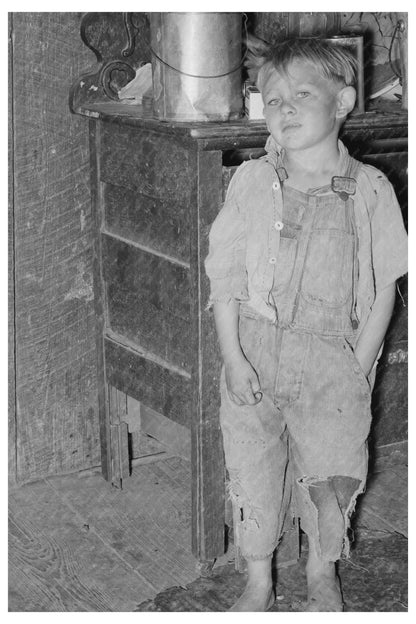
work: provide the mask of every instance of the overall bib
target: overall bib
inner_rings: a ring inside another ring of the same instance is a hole
[[[359,163],[348,156],[345,176],[334,179],[331,187],[303,193],[284,184],[282,225],[273,287],[270,298],[277,311],[277,323],[273,323],[244,304],[240,304],[240,341],[244,354],[257,372],[263,396],[256,406],[238,406],[229,399],[222,370],[220,418],[229,483],[229,490],[234,512],[234,531],[239,552],[247,559],[259,559],[270,555],[277,546],[286,522],[293,517],[299,517],[302,529],[313,538],[320,555],[325,560],[334,561],[349,553],[348,528],[357,495],[363,492],[367,473],[367,440],[371,421],[371,387],[354,355],[354,338],[358,324],[355,308],[358,275],[357,256],[358,241],[354,216],[353,193]]]

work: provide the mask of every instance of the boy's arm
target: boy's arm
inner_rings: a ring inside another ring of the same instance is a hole
[[[217,332],[223,358],[225,371],[225,376],[228,393],[232,401],[239,405],[253,405],[257,403],[261,400],[261,396],[260,387],[257,374],[246,358],[241,348],[239,338],[239,302],[231,298],[228,302],[214,302],[213,306]]]
[[[383,289],[376,297],[371,312],[365,325],[358,339],[355,349],[355,355],[366,377],[370,374],[385,336],[391,317],[395,301],[395,297],[396,283],[394,282]]]

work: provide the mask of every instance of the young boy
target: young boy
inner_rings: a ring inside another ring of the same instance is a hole
[[[390,184],[381,172],[351,158],[338,136],[340,127],[355,105],[355,60],[350,53],[316,39],[287,41],[274,48],[257,75],[269,136],[264,157],[242,164],[232,179],[224,205],[212,227],[206,268],[211,284],[211,296],[223,361],[220,417],[234,513],[237,546],[247,562],[248,581],[244,592],[231,611],[266,611],[274,601],[270,561],[290,514],[300,518],[301,527],[308,537],[307,595],[306,611],[343,611],[343,601],[334,562],[350,553],[347,532],[357,496],[364,491],[367,469],[367,438],[371,423],[370,401],[377,360],[395,303],[395,280],[407,271],[406,235],[399,206]]]

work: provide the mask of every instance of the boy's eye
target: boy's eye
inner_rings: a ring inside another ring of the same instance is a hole
[[[274,98],[268,101],[268,105],[273,106],[274,106],[278,105],[281,101],[281,99],[279,98]]]
[[[309,96],[311,94],[307,91],[301,91],[297,93],[297,96],[300,98],[305,98]]]

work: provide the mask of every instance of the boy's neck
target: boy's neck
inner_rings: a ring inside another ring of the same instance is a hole
[[[284,150],[282,154],[282,163],[288,175],[288,185],[306,192],[309,188],[324,186],[330,183],[332,176],[338,174],[341,156],[337,145],[332,149],[325,148],[321,150],[315,149],[311,150],[293,151],[288,151]]]
[[[317,176],[329,174],[338,168],[341,155],[337,144],[330,149],[326,146],[325,148],[312,148],[309,150],[295,150],[291,151],[283,150],[282,155],[283,162],[288,174],[292,173],[294,174],[317,175]]]

